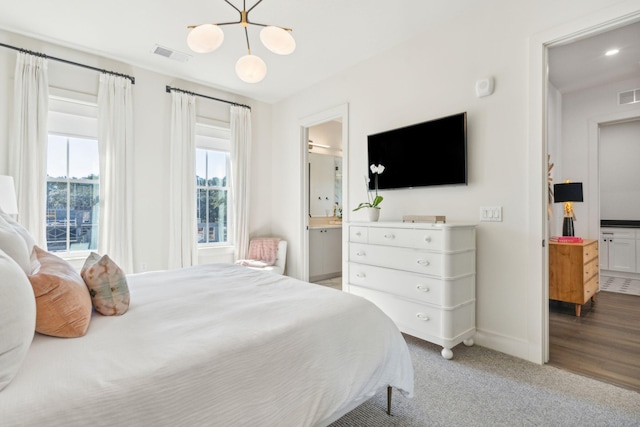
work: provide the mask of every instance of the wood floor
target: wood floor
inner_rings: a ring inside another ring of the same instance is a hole
[[[610,292],[598,292],[595,303],[589,302],[582,307],[581,317],[576,317],[573,304],[554,301],[549,302],[550,357],[549,364],[573,372],[640,392],[640,296],[627,295]]]

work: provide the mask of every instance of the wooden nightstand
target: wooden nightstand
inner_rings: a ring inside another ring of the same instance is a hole
[[[598,240],[585,240],[581,243],[566,243],[550,242],[549,251],[549,299],[557,300],[565,302],[574,303],[576,316],[581,316],[581,306],[589,300],[595,301],[595,295],[599,289],[598,250]]]

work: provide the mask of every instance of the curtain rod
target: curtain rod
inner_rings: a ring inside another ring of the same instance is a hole
[[[26,49],[13,46],[2,43],[0,43],[0,46],[11,49],[37,56],[56,61],[96,71],[118,76],[129,79],[135,85],[135,77],[120,73],[87,65],[47,55],[43,53],[31,51]]]
[[[247,105],[234,102],[226,100],[208,96],[174,87],[167,85],[166,88],[166,92],[169,93],[173,91],[179,92],[208,99],[217,101],[229,104],[246,108],[251,110],[251,107]]]

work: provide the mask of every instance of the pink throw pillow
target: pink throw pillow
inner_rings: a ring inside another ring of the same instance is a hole
[[[29,277],[36,299],[36,331],[42,334],[58,337],[71,338],[85,335],[91,319],[92,311],[91,299],[85,283],[80,276],[68,262],[51,253],[44,251],[35,245],[34,250],[39,265],[34,263],[37,267]]]

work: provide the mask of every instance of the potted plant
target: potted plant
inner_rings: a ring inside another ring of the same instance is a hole
[[[357,211],[361,209],[365,209],[368,211],[369,219],[372,221],[377,221],[379,217],[380,211],[380,204],[383,200],[382,196],[378,195],[378,175],[384,172],[385,167],[381,164],[376,165],[371,163],[370,168],[374,178],[375,195],[372,200],[368,185],[369,179],[365,176],[365,186],[367,190],[368,201],[359,204],[353,211]]]

